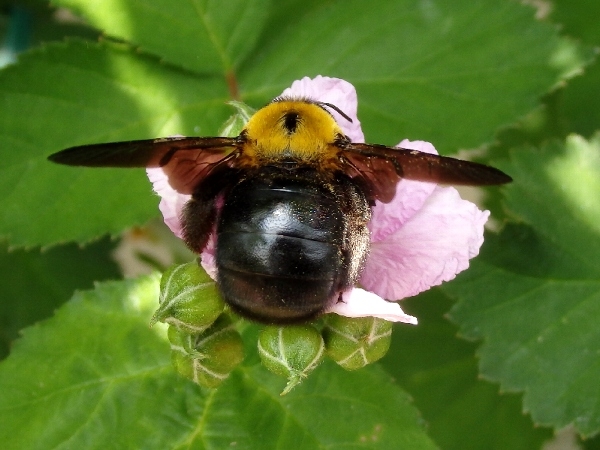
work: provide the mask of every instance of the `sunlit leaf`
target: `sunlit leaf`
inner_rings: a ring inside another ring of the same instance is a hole
[[[170,135],[186,130],[206,135],[227,117],[225,88],[216,79],[199,82],[197,76],[168,68],[157,61],[136,54],[128,47],[91,44],[78,42],[50,46],[24,56],[18,66],[10,66],[0,73],[0,136],[2,140],[2,160],[0,164],[0,234],[8,237],[11,244],[25,246],[50,244],[70,240],[87,241],[105,233],[115,234],[134,224],[142,224],[158,213],[156,200],[143,170],[94,170],[62,167],[45,160],[49,154],[74,145]]]
[[[600,418],[598,374],[600,370],[600,330],[596,322],[600,314],[600,266],[597,261],[600,250],[600,143],[597,137],[592,143],[572,135],[563,146],[555,143],[540,151],[526,149],[513,153],[510,163],[502,167],[515,178],[515,183],[506,190],[507,206],[527,224],[509,225],[499,236],[491,239],[484,247],[483,253],[459,279],[447,285],[446,290],[460,299],[451,314],[465,336],[472,339],[484,339],[479,351],[481,373],[487,378],[500,382],[503,390],[524,391],[524,409],[530,412],[535,422],[560,428],[572,423],[581,434],[589,436],[600,431]]]
[[[3,447],[24,449],[67,447],[74,448],[222,448],[273,449],[277,448],[312,449],[316,448],[431,449],[435,447],[426,435],[419,418],[407,395],[392,383],[389,375],[376,368],[349,373],[331,363],[322,365],[301,385],[285,397],[279,396],[286,380],[270,373],[257,362],[255,327],[249,327],[246,336],[248,359],[245,366],[236,370],[218,390],[204,390],[175,374],[170,362],[169,346],[162,324],[150,329],[148,324],[158,298],[158,278],[153,276],[139,280],[100,284],[95,290],[78,294],[51,319],[25,330],[23,338],[17,341],[10,356],[0,364],[0,437]]]
[[[300,77],[321,74],[346,78],[358,87],[359,111],[368,141],[395,144],[403,138],[431,140],[443,153],[489,141],[498,127],[516,119],[534,106],[538,98],[559,80],[564,68],[551,62],[561,43],[552,27],[534,20],[533,10],[513,2],[454,3],[448,5],[389,0],[378,3],[377,9],[362,1],[328,2],[250,3],[246,5],[181,2],[175,9],[159,1],[95,2],[71,0],[67,3],[88,18],[92,24],[150,51],[155,57],[144,56],[129,46],[74,42],[52,45],[22,57],[20,63],[0,73],[0,136],[9,150],[0,166],[0,233],[16,245],[44,245],[67,240],[86,241],[105,232],[114,234],[131,225],[143,223],[157,212],[143,171],[90,170],[52,167],[45,159],[48,154],[73,145],[173,135],[214,135],[229,113],[224,102],[239,89],[241,97],[255,107],[259,107]],[[227,55],[194,59],[189,67],[181,62],[191,54],[204,55],[207,29],[201,17],[211,17],[211,23],[218,28],[218,41],[227,48]],[[260,34],[249,25],[255,15],[266,16],[254,23]],[[192,72],[165,65],[161,60],[171,62]],[[57,216],[64,220],[52,227],[47,225]],[[237,68],[230,78],[224,75],[231,66]],[[185,8],[196,13],[183,14]]]
[[[53,0],[52,4],[69,8],[81,15],[93,26],[111,36],[128,41],[144,50],[159,56],[166,61],[196,72],[223,75],[234,70],[254,47],[257,37],[263,30],[264,23],[270,8],[270,0],[228,0],[226,5],[219,1],[201,0],[179,0],[175,2],[167,0],[141,1],[131,0]]]

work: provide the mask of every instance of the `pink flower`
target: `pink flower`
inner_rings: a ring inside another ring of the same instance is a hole
[[[404,313],[396,301],[412,296],[451,279],[468,267],[470,259],[477,255],[483,242],[483,229],[490,212],[480,210],[472,203],[461,199],[456,189],[430,183],[407,180],[401,180],[397,185],[395,198],[388,204],[376,202],[369,227],[371,234],[371,249],[360,282],[365,289],[353,288],[343,293],[341,300],[328,311],[349,317],[375,316],[388,320],[416,324],[418,319]],[[334,111],[330,111],[346,135],[355,142],[365,142],[357,115],[357,98],[355,88],[344,80],[318,76],[313,79],[307,77],[295,82],[281,94],[292,97],[304,97],[333,104],[353,119],[351,123]],[[161,199],[159,207],[168,226],[177,236],[181,237],[180,213],[189,196],[178,193],[170,186],[162,169],[148,169],[148,175]],[[214,232],[201,256],[202,265],[212,278],[217,277],[214,257],[215,240]],[[430,153],[437,153],[434,147],[428,142],[403,140],[398,146]]]
[[[187,194],[182,194],[174,190],[169,184],[167,176],[161,168],[147,168],[147,173],[148,179],[152,182],[154,191],[161,197],[159,208],[163,216],[164,222],[177,237],[182,238],[182,228],[180,220],[180,216],[184,206],[192,196]]]
[[[305,77],[292,83],[291,87],[284,90],[281,96],[285,96],[299,98],[307,98],[334,105],[352,119],[351,123],[332,109],[328,109],[344,132],[353,142],[365,142],[361,127],[357,115],[357,110],[358,104],[356,91],[353,85],[341,79],[325,77],[319,75],[313,79]]]

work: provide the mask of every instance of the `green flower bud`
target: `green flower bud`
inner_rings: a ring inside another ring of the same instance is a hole
[[[216,284],[199,265],[196,261],[185,264],[171,267],[165,271],[161,279],[160,288],[159,307],[151,321],[151,325],[159,321],[167,323],[183,329],[190,333],[198,333],[208,328],[224,310],[224,303],[217,289]]]
[[[373,317],[355,318],[350,318],[334,314],[329,314],[323,331],[323,335],[328,355],[338,364],[347,370],[353,370],[361,368],[382,358],[387,352],[391,343],[392,323],[383,319]]]
[[[323,360],[325,349],[323,340],[319,332],[313,327],[309,325],[303,326],[290,326],[280,327],[270,326],[263,329],[259,335],[258,346],[258,352],[264,366],[274,373],[287,378],[288,382],[281,395],[285,395],[305,378]]]
[[[180,328],[170,325],[168,332],[168,337],[171,344],[172,356],[172,362],[177,371],[183,376],[204,387],[213,388],[217,387],[228,377],[231,372],[243,359],[243,341],[232,322],[226,315],[221,315],[211,327],[202,333],[191,334]]]

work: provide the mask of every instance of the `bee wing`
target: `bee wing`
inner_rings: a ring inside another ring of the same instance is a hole
[[[93,167],[161,167],[168,177],[170,185],[179,192],[185,194],[191,194],[196,186],[218,166],[227,165],[231,166],[233,159],[239,146],[238,138],[218,137],[171,137],[167,138],[86,145],[70,148],[48,156],[49,161],[67,165]]]
[[[510,182],[512,178],[496,168],[473,162],[422,152],[415,150],[360,143],[349,143],[343,148],[342,155],[347,162],[345,172],[353,178],[360,177],[370,188],[372,197],[386,203],[393,199],[396,185],[401,178],[444,184],[477,186],[502,184]]]

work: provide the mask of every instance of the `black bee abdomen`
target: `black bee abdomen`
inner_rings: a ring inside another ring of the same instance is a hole
[[[227,193],[218,223],[216,260],[218,272],[218,283],[226,301],[234,310],[247,317],[267,323],[286,323],[306,321],[317,316],[339,296],[339,292],[354,283],[353,267],[362,265],[368,249],[367,216],[359,220],[364,231],[350,234],[359,236],[360,245],[351,245],[349,232],[357,228],[348,222],[356,222],[352,211],[348,211],[347,186],[325,182],[317,171],[311,169],[290,171],[266,166],[242,180]],[[362,201],[368,210],[363,196]]]

